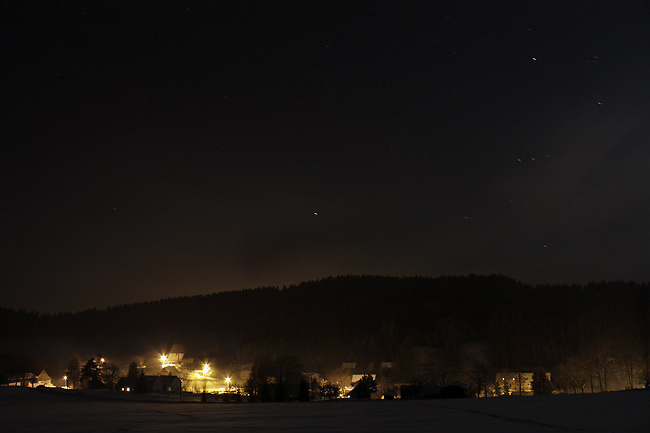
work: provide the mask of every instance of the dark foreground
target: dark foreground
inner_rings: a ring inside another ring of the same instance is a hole
[[[153,397],[145,397],[142,402],[116,399],[118,395],[105,392],[66,395],[59,390],[38,390],[2,387],[0,391],[0,432],[207,432],[292,431],[329,432],[333,431],[378,432],[423,432],[427,431],[482,432],[644,432],[650,432],[650,391],[617,392],[598,394],[455,400],[399,401],[353,401],[298,403],[236,404],[203,404],[192,402],[155,401]]]

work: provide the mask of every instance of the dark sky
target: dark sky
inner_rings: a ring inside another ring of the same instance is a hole
[[[85,2],[2,1],[1,69],[2,73],[0,245],[2,306],[46,311],[71,310],[226,290],[288,284],[340,274],[426,275],[502,273],[528,283],[564,283],[609,280],[650,281],[650,9],[644,1],[559,1],[317,2],[313,1]]]

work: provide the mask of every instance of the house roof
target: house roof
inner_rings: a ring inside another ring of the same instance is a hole
[[[130,378],[126,377],[123,377],[118,380],[116,385],[118,388],[121,387],[132,387],[135,385],[135,381]]]

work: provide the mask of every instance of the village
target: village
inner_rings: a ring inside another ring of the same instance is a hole
[[[353,398],[362,399],[418,399],[509,396],[513,395],[526,396],[553,392],[550,373],[541,371],[500,371],[488,373],[486,369],[474,376],[475,383],[466,383],[468,375],[446,373],[442,381],[414,379],[406,381],[395,372],[397,366],[392,362],[364,365],[357,362],[343,362],[336,368],[327,372],[304,371],[300,362],[294,357],[258,357],[254,363],[224,364],[198,357],[186,356],[185,346],[177,343],[162,353],[134,356],[128,365],[119,364],[107,356],[98,355],[83,362],[73,357],[63,375],[51,375],[44,369],[38,372],[28,372],[6,378],[2,386],[59,388],[67,390],[102,389],[120,393],[152,394],[197,395],[201,395],[201,401],[229,402],[256,401],[309,401]],[[437,352],[418,347],[416,354],[419,360],[417,377],[432,377],[431,369],[437,364],[431,360]]]

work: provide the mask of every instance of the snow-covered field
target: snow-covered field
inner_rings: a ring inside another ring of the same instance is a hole
[[[351,401],[300,403],[232,404],[165,401],[155,401],[153,397],[145,396],[143,401],[115,399],[117,395],[109,393],[64,394],[59,390],[42,390],[2,387],[0,391],[0,432],[239,432],[257,431],[330,432],[335,431],[374,432],[500,432],[650,432],[650,391],[618,392],[595,394],[451,400],[389,401]]]

